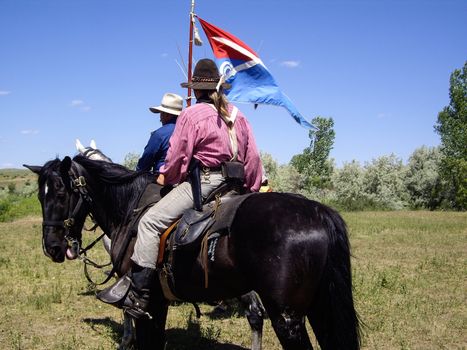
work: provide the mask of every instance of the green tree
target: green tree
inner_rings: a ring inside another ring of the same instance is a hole
[[[304,195],[308,194],[304,190],[304,176],[299,173],[293,166],[289,165],[278,165],[276,176],[273,183],[271,184],[273,191],[278,192],[284,192],[295,193]]]
[[[452,208],[460,210],[467,210],[467,102],[467,60],[461,70],[456,70],[451,74],[449,94],[450,98],[450,104],[439,113],[435,130],[441,136],[441,151],[443,156],[441,162],[441,176],[446,185],[447,200]]]
[[[427,208],[433,210],[440,206],[443,199],[441,180],[439,172],[441,159],[441,153],[439,148],[422,146],[414,151],[409,158],[407,165],[407,170],[404,181],[409,197],[409,202],[412,207],[417,208]]]
[[[267,177],[270,184],[272,184],[277,176],[277,171],[279,166],[277,162],[272,156],[271,154],[265,152],[261,152],[260,155],[261,160]]]
[[[335,170],[332,177],[333,187],[333,192],[338,205],[344,209],[349,210],[361,210],[366,208],[369,204],[369,199],[364,190],[365,186],[364,187],[365,178],[364,180],[365,169],[363,169],[358,161],[353,160],[351,163],[344,163],[343,167]]]
[[[405,204],[407,195],[404,184],[405,168],[401,159],[397,158],[394,154],[387,156],[382,156],[365,165],[364,182],[364,192],[373,203],[378,207],[386,209],[402,209]]]
[[[139,159],[139,155],[140,154],[131,152],[127,154],[126,154],[123,161],[123,166],[127,167],[129,169],[133,170],[135,169]]]
[[[301,174],[305,177],[305,185],[309,191],[314,187],[322,189],[330,186],[331,182],[331,177],[333,170],[333,162],[328,158],[333,147],[335,136],[335,131],[333,130],[334,122],[332,118],[326,118],[318,116],[312,120],[312,124],[316,126],[319,130],[310,130],[309,135],[311,141],[310,146],[305,149],[302,153],[293,157],[290,164]]]

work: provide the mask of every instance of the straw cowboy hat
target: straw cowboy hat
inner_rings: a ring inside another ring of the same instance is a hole
[[[181,83],[181,86],[185,88],[191,88],[197,90],[217,90],[220,85],[223,89],[228,89],[232,86],[229,84],[224,82],[223,77],[220,76],[218,69],[214,61],[210,59],[200,59],[197,63],[194,70],[191,82]]]
[[[176,94],[172,93],[166,93],[163,97],[161,103],[161,105],[159,106],[150,107],[149,110],[154,113],[158,113],[165,112],[173,115],[177,115],[178,116],[181,112],[183,108],[183,98],[180,96]]]

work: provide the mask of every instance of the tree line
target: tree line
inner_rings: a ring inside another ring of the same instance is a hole
[[[312,122],[319,130],[309,132],[310,146],[304,149],[302,153],[294,156],[288,164],[279,164],[270,154],[262,152],[261,156],[271,187],[276,191],[297,193],[328,204],[342,210],[364,210],[431,209],[467,210],[467,60],[462,69],[457,69],[451,74],[449,91],[450,103],[440,111],[433,131],[439,134],[442,143],[437,147],[420,146],[412,153],[406,164],[394,154],[384,155],[364,164],[354,160],[344,163],[342,167],[336,167],[330,155],[335,140],[334,122],[332,118],[316,117]],[[122,163],[131,169],[135,167],[139,154],[129,152]]]
[[[279,165],[269,153],[262,153],[262,158],[270,183],[275,190],[299,193],[307,197],[321,201],[346,210],[385,209],[391,210],[407,208],[416,209],[443,209],[466,210],[467,206],[467,61],[462,69],[453,71],[450,80],[450,104],[439,113],[434,129],[440,136],[441,144],[437,147],[421,146],[412,153],[406,164],[394,154],[384,155],[362,165],[357,161],[346,162],[341,168],[337,168],[330,156],[335,136],[333,118],[315,117],[312,123],[318,127],[318,131],[310,131],[310,146],[304,149],[302,153],[294,156],[288,165]]]

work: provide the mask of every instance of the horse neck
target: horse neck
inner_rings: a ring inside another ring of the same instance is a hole
[[[146,176],[142,175],[135,178],[130,182],[114,184],[110,184],[93,175],[88,181],[89,194],[92,200],[90,211],[101,228],[109,235],[118,228],[126,223],[136,205],[140,195],[150,180]]]

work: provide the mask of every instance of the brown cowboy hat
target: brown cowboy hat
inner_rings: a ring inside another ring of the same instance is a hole
[[[191,88],[197,90],[216,90],[218,85],[221,78],[217,67],[214,61],[210,59],[200,59],[197,63],[194,69],[193,75],[191,81],[185,83],[181,83],[181,86],[185,88]],[[229,83],[222,82],[222,88],[227,89],[231,87]]]

